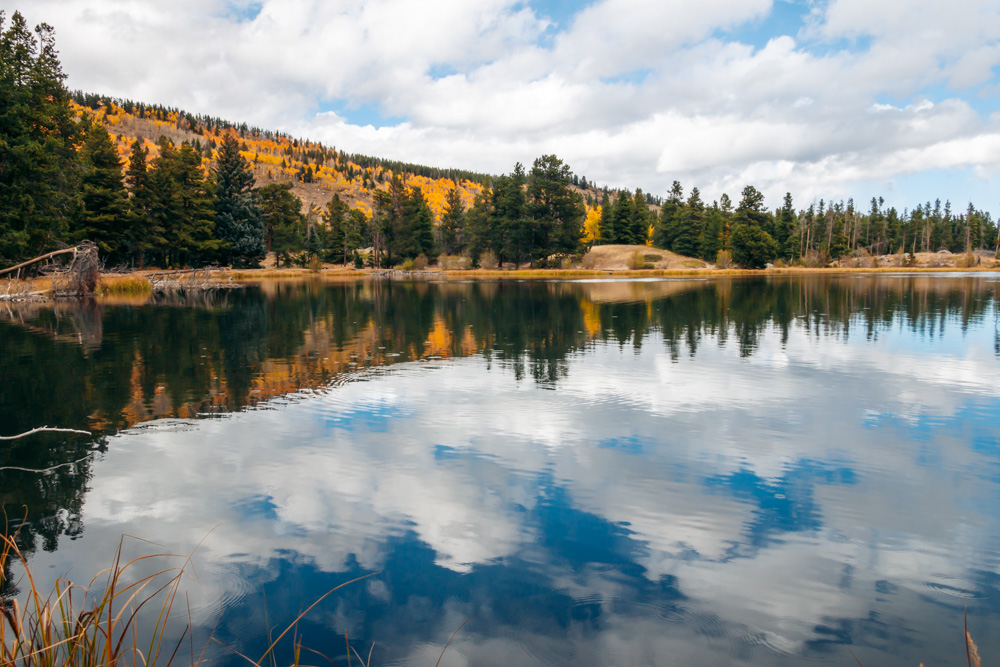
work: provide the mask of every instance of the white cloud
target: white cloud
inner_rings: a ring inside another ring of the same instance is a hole
[[[774,33],[762,47],[740,40],[742,28],[766,29],[772,0],[714,0],[696,3],[602,0],[585,6],[558,28],[538,9],[510,0],[412,2],[385,0],[363,3],[265,0],[256,16],[237,17],[229,3],[185,1],[168,6],[127,0],[96,0],[88,3],[36,0],[27,19],[55,24],[70,86],[173,105],[306,135],[344,149],[419,162],[499,173],[552,151],[589,179],[663,194],[672,180],[699,186],[708,201],[753,181],[772,201],[789,189],[800,202],[816,197],[867,196],[857,189],[926,170],[969,170],[934,193],[897,192],[900,197],[968,199],[972,179],[998,174],[994,138],[1000,131],[997,119],[980,114],[976,92],[996,96],[994,68],[1000,61],[1000,13],[995,0],[943,3],[932,0],[835,0],[814,6],[804,25],[793,34]],[[351,124],[344,118],[362,104],[400,121],[378,129]],[[923,93],[933,104],[926,109],[910,102]],[[316,115],[327,105],[343,111]]]

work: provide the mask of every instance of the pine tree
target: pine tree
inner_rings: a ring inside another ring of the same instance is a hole
[[[620,244],[635,244],[636,241],[633,235],[632,222],[632,198],[631,193],[627,191],[623,191],[615,201],[612,210],[612,224],[616,233],[616,242]]]
[[[201,156],[186,142],[178,150],[167,138],[160,138],[160,155],[153,161],[149,176],[151,211],[154,227],[162,228],[162,243],[153,248],[153,254],[166,266],[199,266],[217,259],[222,244],[215,236],[216,207],[212,184],[205,178],[201,163]]]
[[[641,189],[637,189],[633,197],[630,220],[630,234],[635,244],[645,244],[646,240],[649,235],[649,229],[651,214],[646,198]]]
[[[105,128],[96,124],[90,124],[86,131],[82,154],[83,162],[82,191],[82,214],[75,235],[79,239],[88,239],[97,244],[106,264],[112,266],[126,260],[127,254],[126,242],[129,223],[126,192],[123,182],[122,165],[114,146]]]
[[[140,267],[144,266],[146,256],[153,248],[165,246],[162,226],[155,224],[151,213],[153,206],[147,162],[148,151],[143,145],[142,140],[137,138],[132,144],[125,179],[129,194],[128,203],[128,231],[124,243],[133,263],[137,263]]]
[[[287,260],[289,253],[300,252],[304,246],[304,220],[302,214],[302,202],[292,191],[292,184],[287,183],[268,183],[256,189],[257,197],[265,230],[267,251],[280,254]]]
[[[527,214],[524,188],[526,177],[522,164],[516,162],[514,170],[511,174],[497,177],[494,181],[492,193],[492,213],[493,223],[496,228],[495,243],[501,263],[506,260],[518,263],[531,258],[532,230]]]
[[[220,145],[214,173],[216,185],[216,233],[222,244],[224,262],[243,267],[257,266],[266,253],[265,229],[260,210],[253,188],[254,180],[251,164],[241,155],[239,142],[233,134],[227,134]]]
[[[53,248],[66,237],[70,222],[79,211],[78,186],[79,164],[75,146],[80,132],[69,106],[70,96],[63,83],[65,76],[58,61],[52,28],[44,23],[35,28],[36,40],[19,11],[14,13],[8,28],[4,14],[0,11],[0,266],[10,264]]]
[[[445,206],[439,228],[441,251],[449,255],[459,252],[463,244],[465,217],[464,206],[459,192],[456,188],[452,187],[446,196]]]
[[[766,264],[774,260],[779,251],[778,245],[766,230],[771,217],[764,207],[764,196],[751,185],[744,187],[742,199],[736,211],[731,246],[733,258],[741,267],[749,269],[764,269]]]
[[[404,258],[414,258],[421,254],[428,256],[434,255],[433,216],[420,187],[412,187],[403,203],[403,226],[399,241],[399,248],[400,256]]]
[[[542,259],[553,253],[572,253],[577,250],[584,233],[583,224],[586,214],[581,195],[570,188],[571,169],[554,155],[543,155],[535,160],[528,178],[528,214],[531,219],[532,238],[530,252],[532,259]]]
[[[791,193],[786,193],[775,227],[774,239],[778,246],[780,255],[793,260],[799,256],[799,240],[796,234],[796,217]]]
[[[704,206],[700,198],[700,192],[696,186],[692,191],[685,205],[678,210],[676,230],[673,251],[685,256],[693,257],[699,255],[699,245],[704,219]]]
[[[656,230],[654,232],[654,244],[658,247],[674,250],[674,244],[679,229],[680,217],[683,207],[683,189],[679,181],[674,181],[671,189],[661,209],[661,213]]]
[[[613,223],[612,214],[612,206],[610,202],[608,194],[605,192],[602,199],[600,219],[598,225],[597,244],[614,244],[618,242]]]
[[[716,262],[718,251],[722,249],[723,214],[716,201],[712,206],[706,210],[701,234],[699,240],[699,255],[705,262]]]
[[[323,221],[327,231],[327,244],[332,255],[331,259],[335,261],[341,259],[346,266],[348,259],[348,249],[347,216],[349,212],[348,206],[336,192],[331,198],[323,214]]]

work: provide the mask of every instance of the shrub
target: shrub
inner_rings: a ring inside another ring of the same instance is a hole
[[[426,269],[429,263],[429,258],[424,254],[422,253],[412,260],[412,270],[422,270]]]
[[[732,252],[734,261],[743,268],[750,269],[762,269],[777,256],[778,249],[777,244],[769,234],[757,225],[745,224],[738,224],[732,233]]]
[[[323,263],[321,259],[318,255],[312,255],[309,260],[307,265],[309,270],[313,272],[320,272],[323,267]]]
[[[647,263],[642,253],[637,250],[630,254],[628,261],[628,268],[632,270],[639,270],[648,268],[652,268]]]
[[[592,254],[588,253],[582,258],[581,263],[581,268],[589,270],[594,269],[596,265],[596,260]]]
[[[821,253],[814,250],[809,250],[802,257],[800,261],[804,267],[813,268],[817,268],[826,266],[828,262],[825,252]]]
[[[977,258],[971,251],[960,256],[956,261],[956,267],[963,268],[971,268],[977,264]]]
[[[468,257],[460,255],[441,255],[438,260],[441,267],[445,270],[461,270],[468,269],[471,265],[471,261]]]
[[[365,263],[360,253],[356,252],[355,251],[353,261],[355,269],[359,270],[363,268]]]
[[[413,258],[407,258],[399,265],[398,269],[405,271],[413,271],[415,263]]]
[[[732,263],[732,257],[730,252],[726,250],[719,250],[716,259],[716,267],[720,269],[727,269],[731,267]]]
[[[491,250],[486,250],[479,256],[479,267],[486,269],[490,269],[497,268],[498,263],[498,259],[495,253]]]
[[[646,262],[650,262],[654,263],[662,260],[663,256],[659,254],[651,253],[649,254],[645,254],[643,257]]]

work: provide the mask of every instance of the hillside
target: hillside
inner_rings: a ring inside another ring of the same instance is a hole
[[[165,136],[176,145],[187,142],[200,149],[204,166],[207,171],[216,154],[215,148],[226,131],[233,129],[239,133],[245,158],[252,164],[257,185],[273,182],[291,182],[293,192],[303,203],[303,213],[318,216],[335,193],[352,208],[361,208],[370,219],[373,211],[374,191],[388,191],[388,184],[394,173],[399,173],[407,187],[420,187],[438,223],[441,219],[447,194],[453,187],[458,190],[466,209],[470,208],[477,193],[490,183],[492,176],[458,169],[444,169],[399,163],[387,159],[351,155],[320,143],[217,119],[193,115],[182,110],[147,105],[76,92],[71,107],[79,117],[86,115],[106,128],[113,139],[123,164],[127,163],[130,146],[136,138],[141,138],[152,159],[160,153],[156,141]],[[586,201],[587,213],[585,242],[593,238],[600,212],[599,203],[605,191],[587,183],[570,187]],[[658,214],[660,207],[652,202],[649,206],[651,213]],[[612,203],[618,199],[618,192],[608,191]]]
[[[88,115],[96,122],[106,127],[115,142],[120,159],[126,164],[130,147],[136,138],[141,138],[152,159],[159,154],[157,141],[162,135],[178,145],[186,141],[201,150],[203,166],[207,169],[216,155],[215,148],[229,129],[235,129],[240,136],[242,155],[252,164],[257,185],[273,182],[292,182],[294,193],[302,200],[305,213],[318,214],[336,193],[351,207],[361,208],[370,219],[373,208],[373,191],[387,189],[395,170],[380,163],[389,162],[374,158],[356,158],[316,142],[292,138],[282,134],[191,115],[182,111],[129,104],[131,111],[112,99],[77,94],[71,107],[78,116]],[[469,207],[490,176],[455,170],[442,170],[412,165],[413,170],[396,169],[408,187],[420,187],[436,219],[440,220],[447,194],[453,187],[458,190],[465,206]]]

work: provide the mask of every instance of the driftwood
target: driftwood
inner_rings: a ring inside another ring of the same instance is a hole
[[[17,271],[20,269],[56,256],[73,253],[74,257],[81,250],[82,246],[78,247],[67,248],[50,252],[0,271],[0,275]]]
[[[147,272],[136,272],[140,275],[145,277],[158,276],[163,276],[187,274],[196,273],[217,271],[222,269],[212,266],[193,269],[188,269],[170,270]]]
[[[70,291],[80,295],[93,293],[97,285],[100,269],[97,246],[92,243],[86,243],[76,248],[69,272],[69,287]]]

